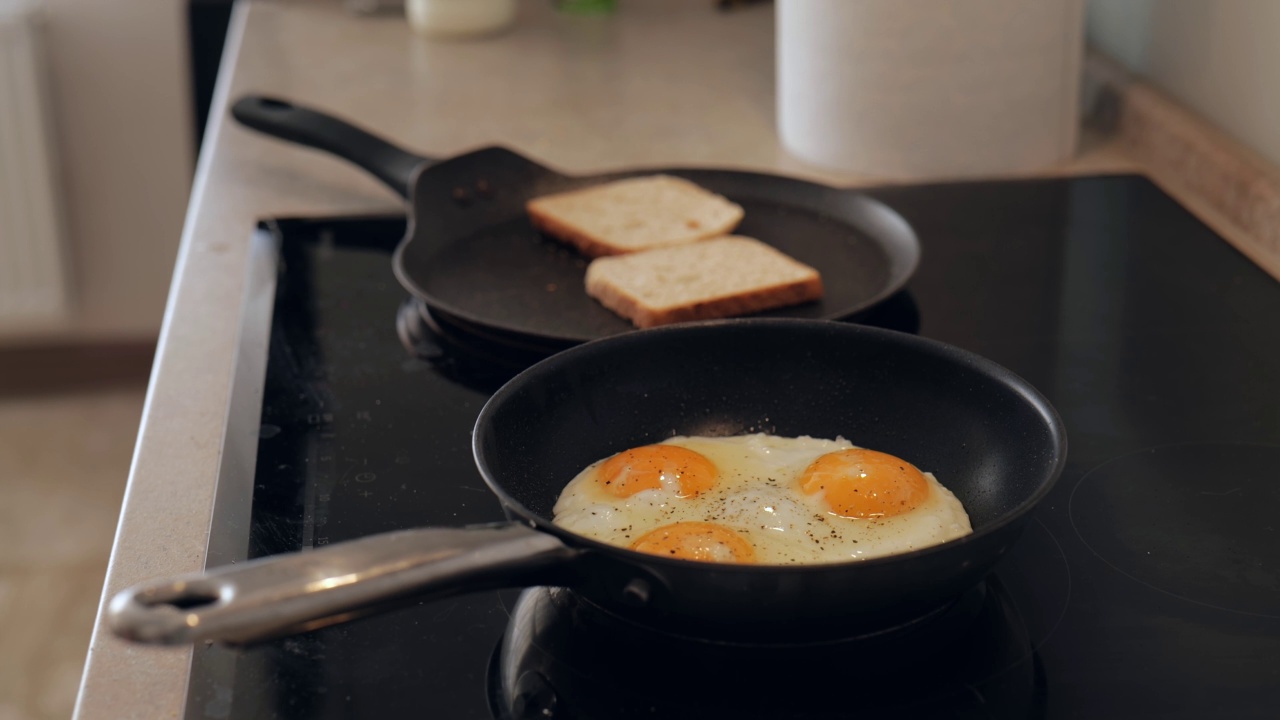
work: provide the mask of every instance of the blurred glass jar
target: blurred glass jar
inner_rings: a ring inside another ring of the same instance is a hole
[[[426,37],[442,39],[461,39],[496,33],[511,25],[516,15],[516,0],[405,0],[406,17],[415,32]]]

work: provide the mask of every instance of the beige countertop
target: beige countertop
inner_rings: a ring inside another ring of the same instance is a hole
[[[333,111],[429,155],[445,156],[498,142],[562,170],[587,172],[627,166],[728,166],[778,172],[849,185],[868,184],[868,178],[842,177],[807,168],[781,151],[774,128],[772,10],[766,5],[721,14],[707,2],[664,1],[626,4],[613,18],[560,16],[545,2],[520,2],[520,21],[507,35],[471,42],[431,42],[412,35],[402,17],[352,18],[333,2],[247,2],[237,5],[181,242],[181,248],[103,597],[151,577],[197,571],[204,565],[216,485],[220,470],[243,307],[260,299],[246,294],[253,260],[249,236],[258,218],[274,216],[363,214],[398,210],[401,200],[361,171],[339,160],[246,131],[225,118],[229,100],[249,91],[276,95]],[[112,637],[99,615],[76,710],[79,718],[168,718],[183,713],[191,651],[132,645]],[[1118,141],[1089,144],[1076,160],[1042,175],[1130,172],[1139,167]]]

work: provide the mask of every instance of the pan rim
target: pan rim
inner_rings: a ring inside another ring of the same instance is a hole
[[[517,515],[534,530],[554,535],[574,548],[612,554],[619,553],[635,562],[685,569],[696,568],[718,572],[752,574],[767,573],[802,574],[827,572],[863,567],[880,567],[950,551],[954,548],[977,544],[1007,527],[1024,523],[1027,517],[1052,490],[1060,478],[1067,459],[1068,441],[1065,425],[1055,408],[1033,385],[1009,369],[976,353],[940,341],[888,329],[816,319],[770,318],[740,318],[683,323],[616,335],[585,343],[561,352],[531,366],[511,379],[492,395],[479,412],[472,433],[473,460],[485,483],[507,510]],[[539,374],[548,372],[551,361],[594,351],[599,343],[647,342],[641,338],[701,331],[709,327],[770,326],[808,326],[814,330],[840,328],[837,332],[863,333],[885,337],[959,360],[1000,381],[1015,391],[1044,418],[1055,452],[1052,462],[1041,474],[1042,481],[1029,497],[991,523],[962,537],[916,550],[868,559],[839,562],[772,565],[718,563],[678,559],[635,551],[600,541],[565,530],[527,507],[506,492],[484,459],[486,441],[478,430],[489,422],[497,407]]]
[[[413,178],[408,204],[407,223],[404,237],[397,245],[392,255],[393,273],[402,286],[421,301],[467,322],[518,336],[534,338],[566,347],[627,334],[635,330],[623,328],[609,335],[549,333],[482,316],[439,299],[415,281],[405,267],[404,257],[409,247],[415,243],[418,220],[413,203],[420,176],[451,161],[488,151],[499,150],[513,154],[552,173],[571,180],[607,182],[618,179],[655,174],[669,174],[681,177],[709,173],[788,182],[798,185],[846,195],[852,200],[872,208],[898,226],[899,239],[887,240],[858,227],[861,234],[873,237],[873,242],[889,256],[889,247],[900,247],[905,253],[904,265],[891,275],[880,291],[859,303],[827,314],[819,318],[766,318],[789,320],[843,320],[873,308],[904,288],[917,271],[921,262],[922,248],[915,230],[905,218],[888,204],[873,197],[860,189],[839,187],[789,175],[740,169],[707,167],[644,167],[586,175],[569,175],[560,173],[501,146],[491,146],[420,168]]]

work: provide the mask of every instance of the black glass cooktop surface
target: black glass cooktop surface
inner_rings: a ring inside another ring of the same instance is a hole
[[[1119,177],[901,187],[870,192],[903,214],[921,236],[923,263],[906,291],[863,320],[945,341],[987,356],[1025,377],[1049,397],[1067,424],[1071,445],[1066,470],[1021,539],[988,581],[929,618],[878,637],[787,650],[711,647],[618,625],[561,590],[487,592],[410,606],[390,613],[244,649],[199,646],[192,664],[188,718],[789,717],[1129,718],[1274,717],[1280,698],[1280,286],[1143,177]],[[471,462],[470,429],[487,396],[537,353],[493,344],[412,303],[391,274],[390,254],[403,233],[403,218],[276,220],[280,257],[251,495],[219,492],[219,506],[252,507],[248,525],[213,526],[210,564],[320,546],[406,526],[470,524],[503,518]]]

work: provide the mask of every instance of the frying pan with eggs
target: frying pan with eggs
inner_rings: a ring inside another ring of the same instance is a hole
[[[401,602],[501,587],[560,584],[618,616],[682,634],[739,642],[807,642],[870,633],[939,611],[981,579],[1019,536],[1029,511],[1045,496],[1061,471],[1067,450],[1064,428],[1054,409],[1034,388],[1011,372],[967,351],[907,334],[829,321],[750,319],[681,325],[629,333],[579,346],[540,362],[504,385],[480,411],[472,440],[477,467],[511,520],[491,527],[411,529],[136,586],[114,597],[108,614],[115,633],[156,644],[214,640],[244,643],[342,621]],[[975,532],[962,538],[903,554],[852,562],[805,565],[744,565],[694,561],[641,553],[589,539],[552,524],[552,510],[562,489],[581,469],[602,457],[677,435],[724,436],[763,431],[782,436],[844,437],[859,445],[890,453],[932,472],[963,503]]]
[[[524,209],[527,199],[632,176],[662,173],[684,177],[743,206],[746,216],[735,232],[760,239],[822,272],[825,294],[822,300],[764,313],[776,317],[843,319],[870,309],[903,287],[918,265],[920,250],[916,237],[904,219],[883,204],[857,192],[770,174],[710,169],[652,168],[589,176],[566,176],[506,149],[494,146],[439,161],[416,155],[334,117],[281,100],[248,95],[235,103],[231,113],[240,123],[273,136],[333,153],[364,168],[405,198],[409,206],[409,228],[392,261],[402,286],[451,324],[550,353],[572,345],[633,330],[631,324],[590,298],[583,287],[586,259],[560,243],[543,237],[531,224]]]

